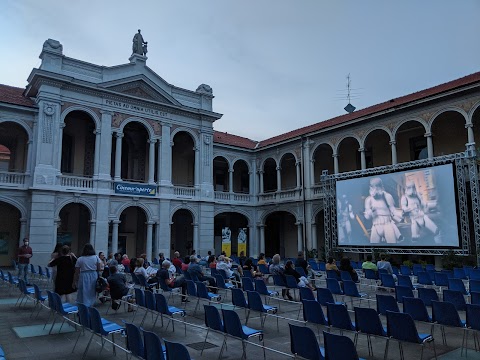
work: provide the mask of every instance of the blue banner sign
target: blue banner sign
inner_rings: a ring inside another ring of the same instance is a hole
[[[156,186],[141,184],[121,183],[117,182],[116,184],[115,182],[115,193],[120,194],[136,195],[151,196],[155,196],[156,194]]]

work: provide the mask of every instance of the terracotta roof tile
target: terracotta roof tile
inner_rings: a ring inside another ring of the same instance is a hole
[[[235,146],[248,149],[254,149],[258,142],[239,136],[231,134],[224,132],[214,131],[214,142],[227,145]]]
[[[24,89],[22,88],[13,87],[6,85],[0,84],[0,102],[30,107],[35,107],[35,103],[29,98],[23,95]]]

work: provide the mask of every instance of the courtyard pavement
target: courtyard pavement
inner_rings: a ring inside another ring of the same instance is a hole
[[[60,334],[58,325],[54,327],[52,334],[48,334],[51,321],[43,328],[49,316],[49,309],[42,309],[37,317],[31,316],[34,302],[28,301],[21,306],[14,306],[20,291],[16,288],[12,289],[5,284],[0,285],[0,346],[4,349],[7,359],[32,359],[37,360],[66,359],[73,360],[81,358],[90,336],[88,332],[81,336],[74,354],[72,350],[79,333],[72,325],[64,326]],[[204,324],[203,301],[194,315],[196,300],[192,299],[186,306],[187,332],[185,336],[183,323],[176,321],[174,333],[171,325],[166,329],[161,327],[160,318],[154,328],[152,315],[148,314],[142,327],[146,330],[154,331],[162,338],[186,344],[192,359],[207,359],[218,358],[223,339],[222,335],[210,332],[206,349],[201,357],[200,352],[206,333]],[[264,328],[266,352],[266,359],[291,359],[289,331],[288,323],[303,325],[302,315],[298,318],[300,303],[271,300],[270,305],[280,305],[279,313],[279,332],[274,317],[267,317]],[[460,359],[460,349],[462,341],[463,330],[450,328],[446,328],[447,345],[442,345],[440,328],[436,327],[435,334],[437,354],[440,360]],[[110,302],[103,304],[98,303],[97,307],[103,317],[120,324],[124,321],[139,325],[145,312],[140,309],[133,313],[124,311],[123,305],[117,313],[111,310],[106,314]],[[368,356],[366,335],[359,335],[357,350],[360,357],[368,359],[383,359],[386,339],[372,338],[374,356]],[[107,344],[100,354],[100,339],[95,337],[85,359],[107,359],[126,358],[125,352],[117,348],[116,356],[112,353],[112,345]],[[229,337],[222,359],[241,359],[242,350],[241,341]],[[247,347],[247,359],[263,359],[263,353],[256,338]],[[420,359],[420,346],[413,344],[404,344],[405,359]],[[473,334],[469,332],[468,359],[480,359],[480,354],[473,349]],[[400,359],[399,349],[395,341],[391,341],[388,359]],[[260,318],[253,311],[247,325],[253,328],[261,329]],[[217,307],[232,308],[230,294],[223,293],[222,305]],[[431,343],[425,347],[424,359],[434,359]],[[429,324],[417,323],[418,332],[428,333],[431,329]],[[41,289],[52,289],[52,284],[38,279],[34,279]],[[114,338],[121,347],[125,347],[125,338],[119,335]],[[375,290],[363,286],[361,291],[366,291],[375,299]],[[245,310],[236,309],[243,322],[245,319]],[[177,296],[174,301],[169,305],[182,306]],[[352,339],[355,334],[344,332]],[[321,280],[316,286],[326,286]],[[367,307],[369,303],[362,301],[362,306]],[[386,318],[381,316],[382,322],[386,325]],[[319,336],[319,341],[323,346],[323,337]],[[465,314],[460,312],[461,319],[465,319]],[[353,309],[347,299],[349,310]],[[317,333],[317,328],[313,325],[312,329]],[[376,307],[373,300],[371,306]],[[355,300],[354,306],[359,306]]]

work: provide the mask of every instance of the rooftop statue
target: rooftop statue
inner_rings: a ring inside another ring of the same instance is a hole
[[[147,43],[148,42],[144,41],[142,34],[141,36],[141,31],[139,28],[138,33],[137,32],[134,36],[132,42],[133,40],[132,49],[132,55],[135,54],[145,56],[147,52]]]

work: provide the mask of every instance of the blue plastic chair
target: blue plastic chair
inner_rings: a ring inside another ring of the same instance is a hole
[[[480,292],[471,292],[470,295],[470,302],[471,304],[480,305]]]
[[[351,274],[347,271],[340,271],[340,275],[341,281],[353,281]]]
[[[427,271],[435,271],[435,265],[433,264],[426,264],[425,269]]]
[[[432,300],[439,301],[439,299],[438,294],[436,290],[432,288],[418,288],[418,298],[423,300],[425,306],[431,306],[431,302]]]
[[[328,278],[326,280],[327,289],[329,289],[330,290],[332,294],[339,295],[341,295],[343,300],[344,293],[340,286],[339,282],[336,279]]]
[[[268,301],[267,301],[269,297],[275,297],[279,295],[279,291],[269,290],[268,289],[263,279],[255,279],[255,291],[259,292],[260,294],[265,296],[266,303],[268,303]]]
[[[454,304],[450,302],[446,301],[440,302],[432,301],[432,320],[441,326],[441,332],[444,346],[447,345],[445,331],[444,327],[447,326],[452,327],[456,327],[466,329],[466,322],[460,319],[458,312]],[[462,343],[462,353],[463,349],[465,340],[465,331],[464,331]]]
[[[328,303],[327,306],[327,317],[329,325],[338,329],[339,329],[341,334],[343,334],[343,330],[353,331],[357,330],[356,329],[355,323],[352,323],[347,308],[343,305],[334,304]]]
[[[219,312],[215,306],[211,305],[204,305],[204,310],[205,326],[207,327],[207,331],[201,353],[202,356],[204,351],[207,339],[210,329],[224,334],[224,337],[222,345],[221,352],[223,351],[223,347],[225,346],[226,340],[224,325]]]
[[[404,360],[403,342],[408,342],[422,345],[421,356],[420,360],[423,360],[424,344],[432,341],[435,359],[437,358],[435,345],[433,336],[430,334],[418,333],[413,319],[409,314],[397,312],[387,311],[387,336],[391,337],[399,342],[400,354],[401,360]],[[385,357],[388,358],[388,347],[387,349]]]
[[[332,303],[346,305],[344,302],[339,302],[335,301],[332,292],[327,288],[320,288],[320,287],[316,289],[317,293],[317,301],[322,305],[327,307],[327,303]]]
[[[69,316],[78,313],[78,308],[79,307],[68,304],[62,304],[61,298],[59,294],[52,292],[51,294],[54,305],[54,315],[56,314],[61,316],[63,320],[59,330],[59,334],[66,320],[69,319]],[[53,327],[55,323],[55,321],[54,321],[49,332],[49,335],[53,329]]]
[[[278,312],[278,308],[273,306],[265,305],[263,303],[261,297],[259,293],[255,291],[247,291],[247,296],[249,309],[255,311],[260,313],[261,326],[263,329],[267,314],[275,314]],[[278,317],[276,317],[277,321],[277,331],[279,331],[278,321]],[[261,318],[263,314],[263,319]]]
[[[368,298],[368,294],[366,293],[360,293],[358,290],[356,283],[353,281],[344,280],[343,283],[344,294],[350,297],[352,308],[353,306],[353,299],[355,298],[359,299],[360,306],[361,304],[361,300],[364,299]],[[367,301],[369,305],[370,307],[370,302]]]
[[[385,352],[387,349],[389,340],[387,336],[387,330],[382,324],[378,314],[374,309],[368,308],[354,307],[355,315],[355,323],[357,332],[355,335],[355,339],[354,343],[357,344],[357,341],[359,332],[367,335],[367,345],[370,356],[373,356],[373,348],[371,340],[371,335],[375,336],[382,337],[386,338],[386,345]]]
[[[428,272],[424,271],[420,272],[419,272],[417,276],[417,280],[418,284],[430,286],[434,285],[433,284],[433,282]]]
[[[477,345],[479,343],[478,338],[478,331],[480,331],[480,305],[467,304],[466,315],[466,324],[467,328],[473,330],[474,341]],[[467,352],[467,342],[469,333],[467,331],[466,333],[465,349]],[[461,355],[463,356],[463,352]],[[476,349],[476,345],[475,346]]]
[[[414,320],[419,321],[427,322],[431,323],[432,320],[422,299],[418,298],[408,297],[403,297],[403,312],[409,314]],[[432,331],[433,334],[433,328]]]
[[[328,319],[325,316],[321,304],[314,300],[308,300],[304,299],[303,301],[302,299],[303,318],[306,322],[314,324],[317,326],[317,330],[319,332],[318,325],[329,327]]]
[[[307,277],[307,273],[306,275],[304,268],[300,267],[295,267],[295,269],[300,275],[301,276]]]
[[[385,288],[395,288],[396,284],[394,279],[392,275],[380,273],[380,277],[382,285],[381,286]]]
[[[339,274],[334,270],[326,270],[327,278],[328,279],[334,279],[338,281],[341,281],[341,278]]]
[[[413,264],[412,271],[414,276],[418,276],[419,271],[420,272],[423,272],[424,270],[423,265],[419,264]]]
[[[25,304],[28,300],[32,300],[35,304],[35,299],[34,297],[35,291],[33,287],[31,287],[27,288],[25,281],[22,279],[18,279],[18,285],[20,292],[20,294],[15,305],[16,307],[17,303],[20,307],[25,299]]]
[[[235,311],[231,310],[222,309],[225,331],[227,334],[236,338],[241,339],[242,343],[242,350],[243,348],[242,358],[246,358],[246,343],[245,341],[252,337],[258,337],[262,344],[263,351],[264,355],[264,360],[266,356],[263,337],[263,331],[254,329],[241,324],[240,319],[238,315]],[[219,357],[221,359],[221,353]]]
[[[101,316],[97,309],[93,307],[89,307],[88,310],[89,312],[92,334],[83,355],[84,358],[88,352],[88,350],[94,335],[101,337],[102,350],[107,339],[108,335],[112,335],[112,340],[111,340],[113,352],[116,355],[116,351],[114,335],[117,333],[120,333],[124,331],[124,327],[121,326],[115,323],[102,324]]]
[[[480,270],[478,269],[474,269],[470,270],[470,280],[480,280]]]
[[[398,275],[397,277],[399,286],[404,286],[408,287],[413,290],[416,288],[412,283],[410,276]]]
[[[446,273],[442,272],[436,272],[434,282],[435,280],[435,285],[441,288],[442,287],[448,287],[449,283],[448,282],[448,276]],[[440,290],[441,292],[441,289]]]
[[[190,355],[186,346],[180,343],[173,342],[163,339],[166,349],[166,360],[191,360],[191,359]]]
[[[197,282],[196,283],[197,289],[197,293],[199,300],[202,299],[208,300],[209,302],[213,301],[214,302],[220,302],[221,300],[221,295],[212,293],[213,292],[208,292],[207,288],[205,284],[205,283],[199,281]]]
[[[467,279],[467,276],[465,272],[464,268],[454,268],[453,271],[453,277],[456,279]]]
[[[152,290],[158,283],[156,282],[148,283],[145,277],[141,274],[136,274],[136,275],[141,287],[146,290],[147,289],[148,289]]]
[[[466,303],[464,295],[459,291],[449,290],[445,289],[443,292],[443,301],[445,302],[449,302],[453,304],[454,304],[455,308],[460,311],[465,311],[466,309]]]
[[[371,269],[365,269],[365,278],[369,280],[373,280],[371,281],[373,282],[377,280],[378,280],[378,273],[375,271]]]
[[[159,314],[157,310],[155,297],[154,296],[153,292],[149,291],[145,291],[144,293],[145,301],[145,307],[147,310],[143,319],[140,324],[140,326],[143,326],[144,321],[149,311],[152,315],[152,321],[155,314],[157,315],[156,319],[157,319]],[[155,321],[154,325],[155,327],[156,320]]]
[[[329,360],[359,360],[362,358],[359,358],[354,344],[351,339],[346,336],[338,335],[324,331],[323,334],[324,338],[325,352],[325,358]]]
[[[398,304],[394,296],[388,295],[382,295],[376,294],[377,313],[379,314],[386,315],[387,310],[388,311],[399,312]]]
[[[161,341],[157,334],[143,330],[144,345],[145,355],[145,360],[165,360],[165,348],[162,346]]]
[[[411,274],[411,270],[409,266],[404,265],[400,265],[400,274],[404,276],[410,276]]]
[[[300,287],[299,289],[300,301],[305,300],[315,300],[315,298],[313,292],[310,288],[304,287]]]
[[[296,290],[299,289],[298,283],[297,282],[294,276],[290,275],[285,275],[286,283],[287,288],[292,289],[293,289],[294,294],[294,298],[296,298],[295,293],[296,295]]]
[[[126,342],[126,347],[132,356],[135,356],[144,359],[145,357],[145,353],[144,342],[139,328],[135,324],[129,323],[125,323],[125,332],[127,337]]]
[[[242,281],[242,285],[243,291],[254,291],[254,289],[253,278],[246,277],[242,277],[241,279]]]
[[[245,309],[246,321],[247,323],[250,314],[249,307],[244,295],[243,291],[241,289],[235,288],[236,289],[232,289],[232,304],[236,307],[244,308]]]
[[[42,308],[42,303],[43,305],[46,299],[47,301],[47,297],[46,296],[42,296],[42,292],[36,284],[33,284],[35,300],[35,307],[33,308],[31,316],[33,316],[33,314],[36,308],[38,307],[37,317]]]
[[[473,279],[469,280],[469,293],[473,291],[474,292],[480,292],[480,280],[471,280]]]
[[[322,261],[318,263],[318,267],[319,271],[326,272],[326,263]]]
[[[173,318],[175,315],[179,315],[183,317],[187,316],[185,310],[178,308],[174,306],[169,306],[165,297],[163,294],[155,293],[156,306],[157,310],[161,315],[162,326],[163,328],[163,315],[168,316],[169,320],[165,329],[166,331],[171,320],[172,324],[173,331],[175,331],[174,324],[175,322]],[[186,335],[186,321],[185,324],[185,337]]]
[[[137,306],[137,310],[141,309],[145,312],[144,316],[142,320],[142,324],[147,315],[148,311],[146,308],[145,294],[144,290],[143,290],[139,288],[134,288],[135,298],[135,302]],[[133,323],[138,312],[139,311],[135,311],[133,316],[132,323]]]
[[[448,282],[448,289],[451,290],[458,291],[465,295],[467,295],[469,294],[465,287],[463,280],[455,278],[453,279],[449,279]]]
[[[411,288],[406,286],[396,286],[395,289],[396,299],[398,303],[403,303],[403,297],[415,297]]]
[[[441,272],[442,273],[446,274],[448,279],[454,278],[454,274],[453,270],[448,270],[442,269]]]
[[[290,339],[290,348],[292,353],[295,357],[300,356],[303,358],[310,360],[323,360],[325,359],[322,353],[322,349],[319,345],[316,337],[312,329],[308,327],[303,326],[299,326],[293,325],[289,323]]]

